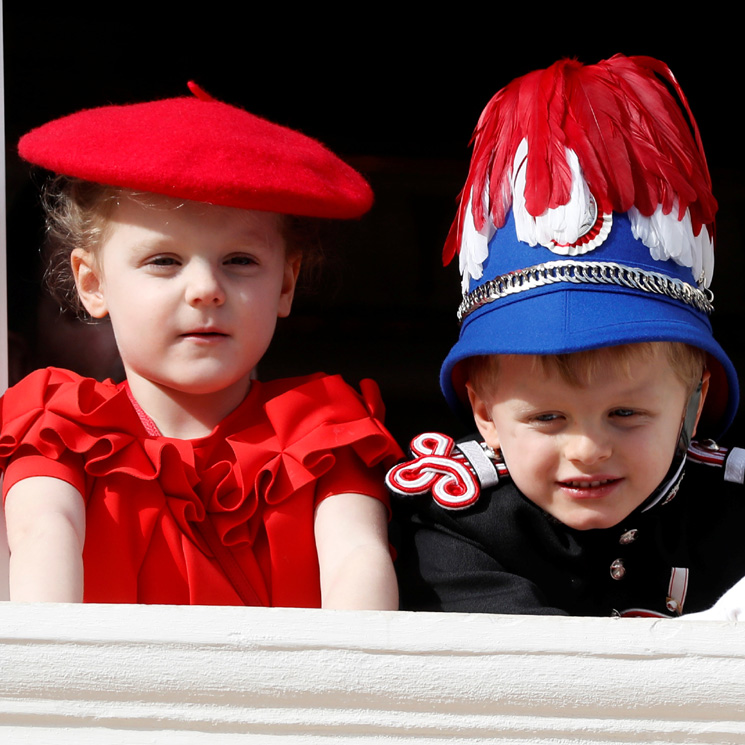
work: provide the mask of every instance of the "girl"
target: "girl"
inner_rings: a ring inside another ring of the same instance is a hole
[[[195,97],[83,111],[42,126],[23,137],[18,148],[23,158],[58,174],[46,203],[57,285],[95,318],[110,317],[127,378],[123,384],[102,383],[54,368],[34,372],[3,396],[0,450],[11,560],[10,583],[12,600],[212,604],[391,609],[397,607],[397,591],[387,543],[387,509],[380,468],[399,458],[399,449],[381,424],[382,409],[375,384],[365,380],[361,397],[338,377],[322,375],[263,383],[251,375],[272,340],[277,317],[288,316],[302,259],[301,249],[292,242],[294,216],[355,217],[367,211],[373,199],[366,181],[317,142],[213,99],[192,85]]]

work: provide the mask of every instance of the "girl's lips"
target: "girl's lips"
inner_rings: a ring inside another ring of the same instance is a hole
[[[186,332],[180,336],[183,338],[187,338],[206,341],[224,339],[229,335],[221,331],[212,329],[213,330],[195,330]]]
[[[181,335],[183,336],[226,336],[226,333],[217,328],[198,328],[186,332]]]

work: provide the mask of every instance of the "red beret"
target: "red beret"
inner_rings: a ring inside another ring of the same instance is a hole
[[[194,84],[189,85],[196,97],[184,97],[120,106],[108,106],[82,111],[50,122],[21,137],[18,153],[26,160],[57,173],[89,181],[224,206],[306,216],[332,218],[354,218],[366,213],[373,201],[372,191],[363,177],[318,142],[306,136],[209,97]]]

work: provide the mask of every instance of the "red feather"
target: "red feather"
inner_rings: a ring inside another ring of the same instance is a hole
[[[564,148],[570,148],[576,153],[586,181],[602,212],[627,212],[633,205],[645,216],[651,215],[660,204],[665,215],[671,213],[677,200],[678,220],[689,210],[695,235],[706,224],[713,235],[713,220],[717,209],[699,131],[682,90],[667,65],[653,58],[616,56],[588,67],[574,60],[564,60],[515,80],[496,94],[483,111],[472,139],[474,147],[469,175],[460,197],[459,209],[444,248],[444,263],[448,263],[459,250],[465,216],[471,194],[475,194],[472,206],[476,229],[482,229],[488,213],[497,229],[503,226],[512,201],[511,181],[514,156],[520,141],[528,139],[525,195],[527,212],[536,217],[569,201],[572,178]],[[488,203],[485,211],[482,196],[488,182]]]

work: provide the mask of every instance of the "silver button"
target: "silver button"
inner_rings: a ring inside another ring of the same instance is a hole
[[[625,532],[620,536],[619,541],[620,545],[627,545],[632,543],[637,539],[638,529],[632,529]]]
[[[612,562],[610,569],[610,573],[611,577],[615,580],[622,580],[626,573],[626,570],[623,562],[621,559],[617,559]]]

